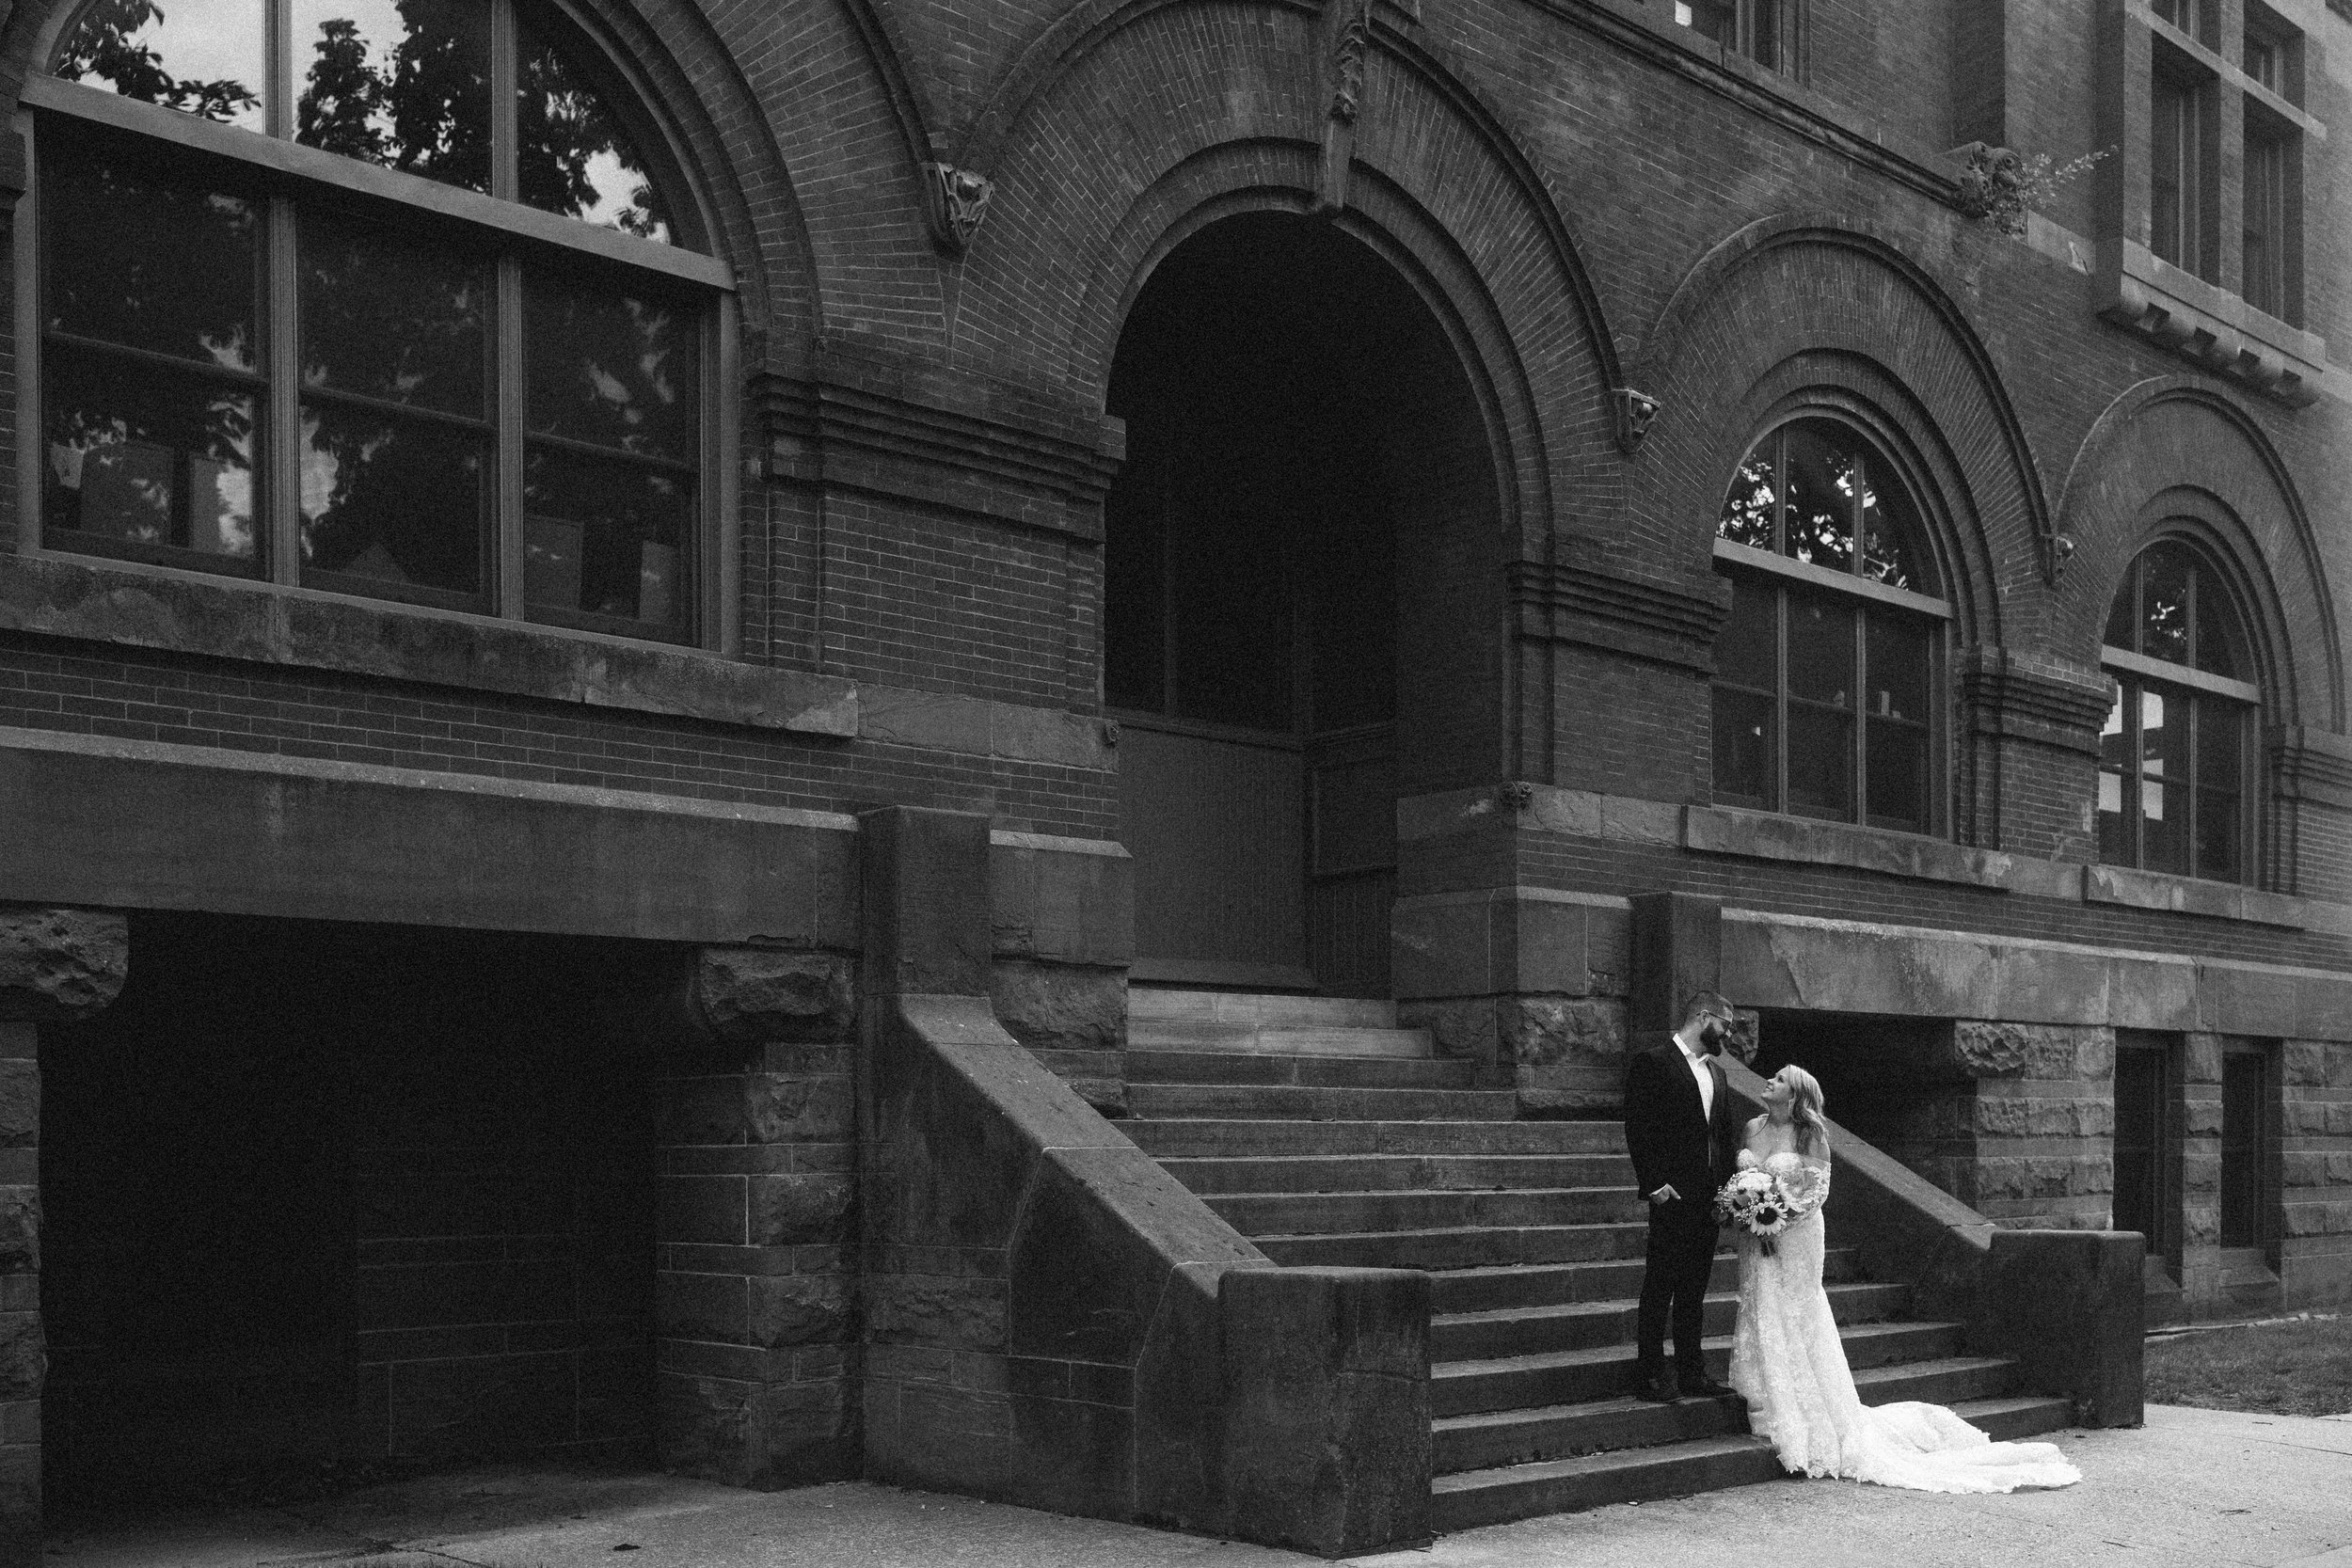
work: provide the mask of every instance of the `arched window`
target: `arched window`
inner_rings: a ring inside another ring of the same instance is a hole
[[[2102,736],[2098,796],[2099,854],[2107,863],[2227,881],[2250,880],[2255,811],[2253,727],[2261,707],[2250,646],[2228,587],[2211,563],[2194,546],[2177,538],[2153,545],[2133,562],[2114,601],[2105,633],[2103,663],[2120,687]]]
[[[37,358],[38,412],[27,410],[24,501],[41,546],[596,631],[683,641],[703,636],[716,517],[715,366],[726,268],[706,253],[655,135],[611,63],[562,12],[540,0],[100,0],[72,19],[24,101],[36,111],[37,207],[19,231],[20,341]]]
[[[1940,705],[1943,627],[1951,611],[1937,593],[1917,504],[1891,460],[1852,425],[1810,414],[1767,431],[1740,463],[1719,517],[1714,556],[1734,589],[1733,610],[1717,641],[1713,705],[1714,795],[1719,802],[1916,832],[1937,832],[1944,807]]]

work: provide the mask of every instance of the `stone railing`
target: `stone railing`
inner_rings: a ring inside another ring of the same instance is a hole
[[[1416,1271],[1278,1268],[1013,1038],[991,1009],[987,820],[969,815],[895,808],[861,818],[866,933],[860,1078],[866,1470],[873,1479],[1347,1556],[1426,1539],[1430,1477],[1427,1279]]]
[[[1833,1243],[1856,1247],[1871,1277],[1911,1283],[1919,1315],[1964,1323],[1972,1354],[2013,1357],[2022,1367],[2023,1392],[2068,1397],[2084,1427],[2133,1426],[2142,1422],[2143,1238],[2136,1232],[2004,1229],[1887,1155],[1832,1122],[1836,1172],[1825,1217]],[[1763,1080],[1743,1066],[1725,1063],[1733,1092],[1748,1116],[1760,1113]]]

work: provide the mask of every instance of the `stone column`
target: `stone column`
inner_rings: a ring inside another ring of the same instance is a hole
[[[104,911],[0,905],[0,1568],[32,1568],[42,1561],[40,1402],[46,1363],[40,1309],[39,1158],[40,1086],[38,1046],[40,1028],[90,1015],[115,1000],[128,973],[128,931],[123,915]]]
[[[659,1427],[661,1460],[667,1470],[764,1490],[856,1476],[860,1466],[854,1381],[854,1214],[853,965],[846,956],[728,946],[696,951],[678,991],[660,1011],[672,1066],[660,1084],[657,1314]]]
[[[1973,1148],[1950,1174],[1956,1196],[2007,1227],[2105,1229],[2109,1224],[2113,1189],[2113,1117],[2114,1031],[2100,1025],[2047,1025],[1962,1020],[1953,1024],[1951,1050],[1954,1067],[1973,1084]]]
[[[2219,1254],[2221,1215],[2222,1087],[2225,1036],[2193,1032],[2184,1037],[2182,1089],[2177,1107],[2181,1181],[2180,1258],[2181,1306],[2190,1319],[2219,1315],[2226,1291]]]
[[[2283,1305],[2290,1309],[2336,1307],[2352,1301],[2352,1040],[2292,1039],[2282,1042],[2280,1267]]]

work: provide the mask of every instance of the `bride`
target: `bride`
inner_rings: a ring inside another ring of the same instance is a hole
[[[1907,1402],[1866,1408],[1858,1397],[1823,1284],[1824,1227],[1820,1210],[1829,1192],[1831,1164],[1821,1089],[1810,1073],[1790,1065],[1777,1072],[1762,1091],[1767,1113],[1747,1123],[1740,1168],[1760,1167],[1780,1179],[1800,1214],[1766,1251],[1753,1236],[1739,1232],[1740,1277],[1730,1368],[1731,1386],[1747,1401],[1751,1429],[1771,1441],[1788,1471],[1942,1493],[1983,1493],[2073,1484],[2081,1475],[2051,1443],[1995,1442],[1944,1406]]]

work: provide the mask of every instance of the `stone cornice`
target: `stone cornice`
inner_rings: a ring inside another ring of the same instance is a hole
[[[796,373],[768,372],[751,377],[746,397],[755,419],[761,474],[770,480],[871,492],[1092,541],[1101,539],[1100,504],[1123,458],[1124,426],[1117,420],[1064,409],[997,388],[959,407],[944,394],[950,383],[851,352],[833,351]]]
[[[1523,562],[1511,562],[1507,569],[1518,633],[1523,639],[1581,644],[1712,674],[1712,641],[1729,609],[1729,587],[1720,578],[1671,580],[1645,579],[1581,564]]]
[[[2114,701],[2114,684],[2108,676],[2045,660],[2034,659],[2003,648],[1976,648],[1965,654],[1961,677],[1972,728],[1978,733],[2010,736],[2071,751],[2097,754],[2100,732]]]

